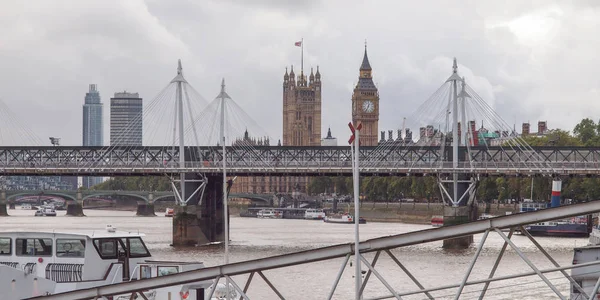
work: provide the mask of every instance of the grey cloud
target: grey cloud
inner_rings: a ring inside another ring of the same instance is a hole
[[[323,80],[323,134],[330,125],[334,134],[344,141],[350,114],[350,99],[362,56],[364,38],[368,39],[369,55],[381,96],[381,129],[394,129],[449,76],[451,58],[456,56],[469,82],[491,102],[508,123],[548,119],[550,127],[572,128],[579,118],[599,115],[597,70],[600,66],[595,53],[600,43],[596,30],[599,11],[594,2],[570,4],[560,1],[509,2],[505,3],[470,1],[458,5],[441,2],[436,5],[403,1],[219,1],[104,1],[100,2],[62,1],[31,6],[18,2],[0,4],[0,62],[4,71],[0,72],[0,97],[44,139],[51,135],[62,136],[65,144],[79,145],[81,132],[81,107],[88,83],[98,83],[106,108],[111,94],[122,89],[139,92],[148,102],[173,78],[177,59],[183,59],[186,78],[206,99],[211,100],[218,92],[221,78],[226,77],[229,95],[242,107],[276,140],[281,137],[281,84],[285,67],[292,65],[299,70],[301,50],[292,43],[303,37],[305,42],[305,71],[319,64]],[[536,39],[536,22],[516,28],[499,26],[549,9],[559,9],[562,13],[550,16],[558,23],[551,38],[536,43],[523,38],[517,30],[525,31]]]

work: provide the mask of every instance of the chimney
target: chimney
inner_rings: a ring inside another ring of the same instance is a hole
[[[547,122],[545,121],[539,121],[538,124],[538,135],[542,135],[546,133],[547,129]]]
[[[530,124],[528,123],[523,123],[522,126],[522,136],[526,136],[530,134]]]
[[[426,136],[426,128],[424,127],[420,127],[419,134],[420,132],[420,138],[422,138]]]
[[[393,140],[393,130],[388,130],[388,141],[392,142]]]

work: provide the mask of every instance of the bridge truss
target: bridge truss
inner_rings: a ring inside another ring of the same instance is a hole
[[[385,176],[390,175],[397,176],[430,174],[435,173],[453,173],[503,175],[511,176],[544,174],[563,175],[600,175],[600,148],[576,147],[532,147],[528,150],[524,149],[507,149],[503,147],[471,147],[470,161],[461,162],[455,169],[450,162],[444,161],[441,147],[404,146],[387,149],[380,149],[376,147],[362,147],[360,151],[361,167],[361,174],[366,175]],[[185,172],[218,175],[222,173],[222,163],[223,151],[222,147],[186,147],[184,151],[194,154],[195,161],[185,161],[183,168],[179,161],[180,155],[179,149],[170,147],[112,147],[108,149],[101,147],[0,147],[0,170],[5,176],[22,175],[90,175],[94,176],[179,174]],[[257,146],[252,148],[226,147],[226,161],[229,174],[235,176],[303,175],[351,175],[351,147],[301,147]]]

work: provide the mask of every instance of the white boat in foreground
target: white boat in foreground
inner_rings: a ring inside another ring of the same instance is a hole
[[[108,225],[106,230],[79,232],[0,232],[0,288],[3,300],[15,300],[37,296],[55,294],[80,289],[168,275],[203,268],[202,262],[153,261],[142,239],[143,234],[118,231]],[[167,287],[145,291],[143,296],[149,299],[196,299],[196,293],[205,293],[213,281],[203,281],[197,283]],[[112,297],[114,299],[130,299],[131,294]]]

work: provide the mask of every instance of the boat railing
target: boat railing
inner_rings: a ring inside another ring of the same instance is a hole
[[[122,264],[118,264],[116,268],[116,269],[115,273],[111,282],[111,284],[114,284],[116,280],[119,273],[120,268],[121,270]],[[109,273],[110,271],[110,267],[108,271]],[[112,269],[112,264],[111,267]]]
[[[0,262],[1,265],[5,265],[10,267],[18,269],[19,263],[17,262]]]
[[[35,272],[36,266],[38,264],[34,263],[27,263],[27,264],[23,266],[23,270],[26,275],[31,274],[33,274]]]
[[[132,281],[136,272],[139,268],[141,266],[137,265],[133,270],[130,275],[129,277],[129,281]]]
[[[82,274],[83,264],[77,264],[55,263],[51,263],[46,266],[46,279],[48,279],[57,282],[75,282],[82,281]]]

